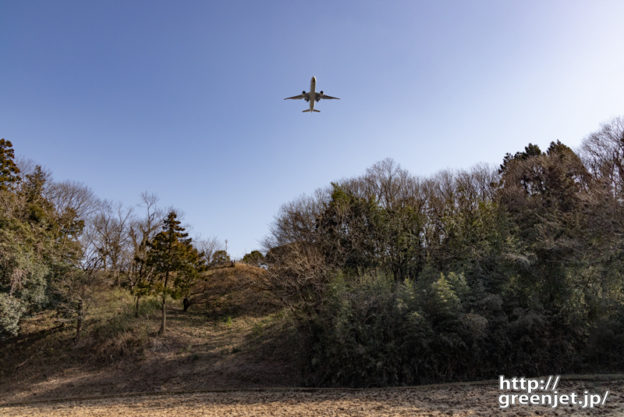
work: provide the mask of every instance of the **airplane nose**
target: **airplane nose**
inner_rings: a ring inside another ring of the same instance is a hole
[[[316,78],[314,75],[312,78],[312,81],[316,82]]]

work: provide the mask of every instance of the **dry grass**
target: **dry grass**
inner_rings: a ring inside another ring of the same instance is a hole
[[[203,288],[207,293],[214,290],[215,298],[230,285],[238,304],[224,305],[231,315],[217,314],[212,298],[206,296],[207,304],[194,304],[188,312],[183,312],[180,300],[170,300],[168,312],[168,332],[163,336],[157,336],[160,321],[159,300],[147,298],[141,301],[140,318],[135,318],[133,300],[126,290],[99,287],[97,302],[90,306],[83,334],[78,344],[73,343],[73,328],[58,326],[58,320],[46,313],[25,320],[22,337],[9,341],[0,351],[0,403],[75,396],[185,390],[297,385],[298,373],[292,359],[296,351],[290,344],[286,350],[278,347],[290,342],[282,338],[289,323],[279,311],[269,313],[268,304],[253,307],[253,277],[264,270],[243,265],[232,268],[211,271]],[[245,314],[245,309],[265,311],[261,314]]]
[[[208,321],[199,314],[170,310],[169,331],[164,337],[157,337],[158,318],[147,320],[147,336],[141,340],[144,330],[126,329],[113,322],[116,337],[101,340],[99,336],[85,337],[85,344],[71,345],[71,333],[63,332],[49,336],[30,346],[26,354],[31,356],[27,364],[7,375],[0,383],[0,403],[81,396],[210,389],[297,385],[296,369],[284,359],[253,343],[259,331],[269,332],[271,325],[281,319],[245,317],[234,318],[227,321]],[[99,340],[101,344],[92,345],[93,340]]]
[[[236,316],[241,315],[260,317],[274,311],[279,307],[276,299],[262,287],[262,277],[267,273],[264,269],[240,263],[236,263],[233,267],[225,267],[208,270],[204,275],[204,280],[193,289],[193,293],[191,297],[192,307],[195,311],[203,311],[214,317]]]

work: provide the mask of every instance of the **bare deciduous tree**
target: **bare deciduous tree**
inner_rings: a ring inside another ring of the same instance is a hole
[[[222,250],[224,250],[224,245],[220,242],[218,238],[213,236],[206,239],[199,239],[194,241],[194,245],[198,250],[198,251],[203,253],[206,263],[210,263],[215,252]]]
[[[103,266],[112,274],[114,285],[121,286],[121,274],[129,269],[132,256],[130,245],[130,239],[128,233],[128,229],[132,213],[132,208],[124,208],[121,204],[114,206],[109,202],[95,216],[92,224],[94,237],[94,243],[103,261]]]
[[[52,202],[59,213],[63,213],[68,209],[72,209],[80,219],[87,221],[92,218],[97,211],[103,208],[103,204],[95,195],[91,189],[87,186],[78,182],[72,181],[65,181],[63,182],[53,183],[47,188],[46,197]]]
[[[128,233],[132,248],[132,259],[128,276],[131,291],[135,298],[135,316],[138,317],[139,309],[139,305],[141,297],[149,293],[154,275],[153,270],[147,262],[148,242],[152,240],[157,233],[163,220],[164,213],[157,205],[158,199],[155,195],[145,192],[141,194],[142,203],[140,205],[144,210],[144,217],[137,219],[133,219],[128,229]]]
[[[621,202],[624,202],[624,117],[618,117],[608,123],[604,124],[600,130],[592,134],[584,140],[581,151],[584,162],[592,174],[602,181],[603,184],[613,196]]]

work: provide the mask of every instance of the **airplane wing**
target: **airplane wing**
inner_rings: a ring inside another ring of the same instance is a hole
[[[321,97],[321,99],[341,99],[339,98],[330,96],[323,94]]]
[[[298,95],[296,96],[284,98],[284,100],[289,99],[303,99],[306,97],[303,95]]]

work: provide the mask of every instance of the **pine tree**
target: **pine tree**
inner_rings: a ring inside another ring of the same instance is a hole
[[[15,156],[11,141],[0,139],[0,190],[4,190],[11,189],[15,183],[19,182],[19,175],[20,171],[14,161]]]
[[[154,290],[161,295],[162,318],[159,334],[164,334],[166,327],[166,300],[167,294],[177,296],[191,285],[193,278],[197,276],[200,265],[199,260],[200,256],[191,244],[191,240],[177,218],[175,211],[171,211],[163,223],[163,228],[149,244],[148,264],[153,267],[156,275],[154,283]]]
[[[186,311],[191,304],[190,297],[190,293],[192,288],[198,279],[201,272],[205,271],[207,267],[205,260],[205,254],[199,251],[191,244],[190,241],[184,243],[183,260],[182,268],[176,275],[176,279],[174,280],[174,284],[176,295],[183,297],[183,303],[184,311]]]

